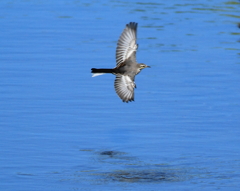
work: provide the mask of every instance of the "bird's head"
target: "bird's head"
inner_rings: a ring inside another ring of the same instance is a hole
[[[145,68],[152,68],[149,66],[145,64],[141,63],[139,65],[140,70],[144,69]]]

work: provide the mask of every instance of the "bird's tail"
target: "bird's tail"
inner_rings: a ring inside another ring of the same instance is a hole
[[[91,72],[93,75],[92,77],[99,76],[97,75],[102,75],[106,73],[113,73],[113,69],[99,69],[93,68],[92,67]]]

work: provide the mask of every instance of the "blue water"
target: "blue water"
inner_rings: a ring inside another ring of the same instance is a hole
[[[240,186],[240,58],[240,30],[238,26],[240,22],[240,2],[219,0],[187,1],[157,1],[153,2],[125,1],[69,1],[65,0],[55,1],[6,1],[0,1],[1,12],[0,17],[0,141],[0,190],[32,191],[49,190],[194,190],[239,190]],[[116,94],[113,87],[114,75],[105,75],[91,78],[90,68],[110,68],[115,66],[115,50],[117,41],[126,24],[131,21],[138,22],[138,38],[139,48],[137,54],[137,60],[151,66],[150,70],[145,68],[136,78],[135,103],[123,103]]]

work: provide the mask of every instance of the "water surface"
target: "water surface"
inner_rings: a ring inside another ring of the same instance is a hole
[[[130,1],[66,1],[4,1],[0,3],[1,44],[0,51],[0,148],[1,190],[176,190],[238,190],[240,186],[240,127],[240,101],[240,56],[239,1],[214,0],[210,1],[156,1],[148,2]],[[126,104],[121,101],[115,93],[113,85],[114,75],[107,75],[91,78],[90,67],[106,68],[115,66],[115,49],[118,38],[125,26],[130,21],[138,22],[138,39],[139,47],[137,55],[138,61],[150,65],[152,69],[145,69],[136,78],[135,102]]]

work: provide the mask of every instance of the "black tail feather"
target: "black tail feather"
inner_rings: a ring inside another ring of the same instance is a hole
[[[113,69],[100,69],[92,68],[91,71],[93,73],[113,73]]]

